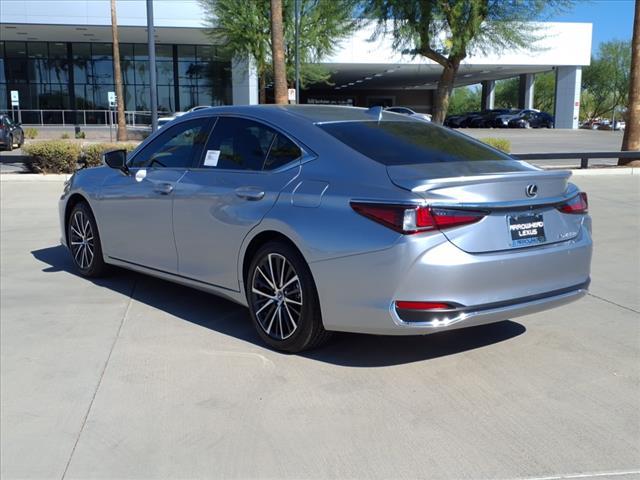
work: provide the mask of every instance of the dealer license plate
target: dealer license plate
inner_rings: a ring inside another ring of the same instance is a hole
[[[542,214],[524,214],[526,215],[508,216],[508,222],[511,238],[512,246],[517,247],[534,245],[546,242],[544,227],[544,223]]]

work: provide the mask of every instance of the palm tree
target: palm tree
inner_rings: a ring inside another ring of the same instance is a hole
[[[632,44],[632,53],[629,92],[629,105],[627,123],[624,134],[622,146],[622,151],[635,151],[640,150],[640,0],[636,0],[635,7],[635,14]],[[632,159],[619,159],[618,164],[623,165],[630,163]]]
[[[282,0],[271,0],[271,26],[272,48],[272,55],[274,79],[274,95],[276,104],[287,104],[288,101],[285,55],[284,44],[283,9]]]
[[[115,84],[117,103],[117,121],[118,125],[117,132],[117,141],[127,141],[127,134],[125,116],[124,100],[121,67],[120,60],[119,41],[116,10],[116,0],[111,0],[112,39],[113,43],[114,80]]]

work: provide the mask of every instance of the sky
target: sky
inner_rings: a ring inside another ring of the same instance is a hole
[[[549,18],[550,21],[569,22],[588,22],[593,24],[592,54],[597,53],[599,43],[615,39],[620,40],[630,40],[632,35],[634,12],[634,0],[577,0],[572,10],[563,14],[559,14]]]

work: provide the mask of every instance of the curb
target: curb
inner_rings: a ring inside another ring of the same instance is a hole
[[[0,175],[0,182],[64,182],[70,178],[72,174],[39,174],[17,173],[4,173]],[[617,168],[614,167],[610,168],[576,169],[570,169],[573,176],[597,176],[601,175],[605,176],[612,175],[640,175],[640,168],[632,167],[631,168],[625,167]]]

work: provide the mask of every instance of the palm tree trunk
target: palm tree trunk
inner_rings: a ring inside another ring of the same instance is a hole
[[[116,10],[116,0],[111,0],[112,39],[113,43],[114,80],[116,92],[117,108],[117,121],[118,125],[117,132],[117,141],[127,141],[127,135],[124,102],[123,86],[120,60],[119,41]]]
[[[271,26],[272,48],[272,54],[274,77],[274,95],[276,104],[288,104],[287,86],[284,44],[283,9],[282,0],[271,0]]]
[[[628,120],[625,129],[622,146],[622,151],[635,151],[640,150],[640,0],[636,0],[635,7],[635,14],[632,44],[632,53],[630,79],[629,94]],[[626,165],[632,161],[629,159],[619,159],[618,165]]]
[[[263,71],[259,76],[259,104],[266,104],[266,81],[265,74]]]

